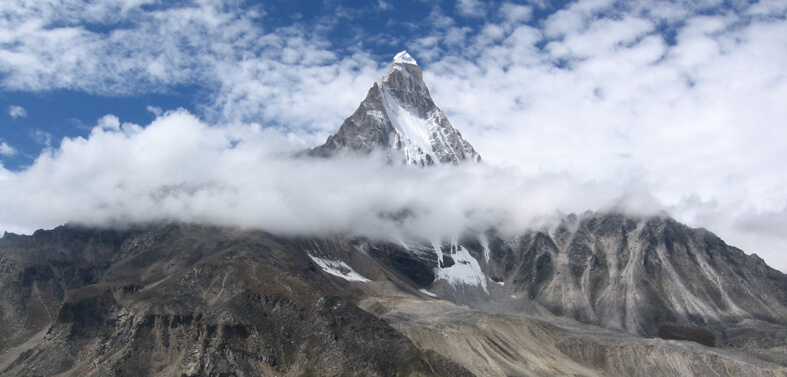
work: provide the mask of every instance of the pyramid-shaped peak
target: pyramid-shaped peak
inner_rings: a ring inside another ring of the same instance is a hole
[[[392,160],[400,160],[411,165],[426,166],[444,164],[455,164],[466,161],[480,162],[481,157],[450,123],[444,113],[435,105],[423,80],[422,73],[415,60],[405,50],[395,55],[391,70],[379,82],[374,84],[354,114],[345,120],[336,134],[328,137],[326,143],[311,150],[309,154],[313,156],[329,157],[343,151],[369,153],[375,150],[384,150]]]
[[[396,64],[401,64],[418,65],[415,59],[405,50],[397,54],[394,58],[393,63]]]

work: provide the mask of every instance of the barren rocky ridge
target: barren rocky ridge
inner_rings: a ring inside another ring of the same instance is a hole
[[[728,298],[738,309],[722,309],[724,301],[712,294],[694,297],[720,313],[691,313],[653,296],[637,305],[641,327],[627,329],[588,315],[602,310],[591,306],[578,310],[563,308],[549,295],[551,285],[570,284],[556,279],[539,280],[533,273],[540,263],[527,261],[549,252],[568,253],[566,248],[535,250],[539,242],[549,246],[550,232],[538,232],[507,241],[488,234],[490,262],[486,264],[482,247],[467,240],[468,249],[488,276],[486,291],[480,286],[452,283],[440,278],[437,256],[392,243],[337,237],[331,239],[281,238],[262,232],[163,223],[124,231],[100,230],[66,226],[28,236],[5,235],[0,242],[0,290],[2,317],[2,375],[190,375],[282,376],[293,375],[523,375],[786,375],[784,310],[784,275],[720,242],[715,250],[701,250],[734,272],[738,286],[725,289],[726,294],[740,290],[757,296],[743,300]],[[659,321],[705,329],[717,337],[716,349],[693,342],[654,338]],[[648,220],[681,228],[691,238],[712,236],[706,231],[686,228],[668,219]],[[443,267],[450,264],[457,250],[447,245],[443,250]],[[583,273],[609,274],[591,261]],[[317,260],[342,261],[336,269],[324,268]],[[686,244],[675,243],[668,248],[690,252]],[[644,253],[656,253],[663,240]],[[643,285],[653,275],[643,274],[640,280]],[[348,278],[353,271],[364,280]],[[594,215],[622,219],[622,215]],[[552,274],[563,271],[557,263]]]

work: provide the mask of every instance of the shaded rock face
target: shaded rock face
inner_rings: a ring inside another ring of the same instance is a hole
[[[2,239],[3,251],[0,255],[0,320],[4,325],[0,326],[0,345],[9,345],[21,343],[48,326],[57,316],[59,306],[68,291],[98,282],[111,261],[117,248],[121,244],[123,235],[116,232],[58,228],[52,231],[38,231],[29,237],[6,234]]]
[[[712,334],[704,330],[696,328],[681,326],[676,326],[667,324],[659,327],[657,336],[662,339],[687,340],[695,342],[710,347],[715,347],[715,336]]]
[[[389,72],[379,83],[374,84],[363,101],[354,114],[345,120],[336,134],[328,137],[326,143],[309,151],[309,155],[319,157],[328,157],[345,152],[366,154],[376,151],[385,151],[392,160],[400,159],[407,164],[422,166],[441,164],[454,164],[465,161],[480,161],[481,157],[451,124],[445,115],[434,103],[424,82],[420,68],[407,52],[402,52],[396,56]]]
[[[551,228],[534,231],[509,239],[490,237],[490,258],[484,267],[487,275],[505,283],[508,292],[527,297],[555,314],[572,318],[582,322],[651,337],[657,335],[659,327],[665,324],[688,326],[713,332],[724,342],[735,343],[735,338],[725,334],[750,323],[774,324],[783,330],[787,323],[787,276],[767,266],[756,255],[748,256],[704,229],[692,229],[671,219],[659,217],[633,218],[617,213],[588,213],[581,216],[567,216]],[[467,247],[480,255],[484,252],[470,242]]]
[[[263,376],[286,375],[325,376],[470,376],[465,369],[432,352],[424,352],[386,322],[357,307],[352,301],[361,293],[341,279],[332,280],[316,266],[302,247],[319,241],[282,239],[259,232],[242,232],[225,229],[172,225],[161,225],[124,232],[101,231],[62,227],[27,237],[8,235],[0,241],[0,309],[5,324],[20,324],[4,327],[0,355],[11,351],[43,329],[47,334],[13,360],[0,362],[0,375],[22,376],[67,374],[105,376]],[[66,273],[62,271],[90,271],[83,273]]]

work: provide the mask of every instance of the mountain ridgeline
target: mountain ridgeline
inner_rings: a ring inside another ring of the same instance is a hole
[[[470,236],[442,246],[438,252],[428,244],[402,244],[347,237],[313,238],[280,237],[263,232],[177,224],[148,225],[121,231],[64,226],[29,236],[5,235],[0,241],[0,376],[71,375],[112,376],[556,376],[569,375],[612,376],[787,376],[786,277],[754,256],[748,256],[704,230],[688,228],[668,218],[632,218],[617,214],[587,214],[567,219],[553,229],[532,230],[512,239],[491,233]],[[653,339],[657,334],[681,341]]]
[[[0,243],[0,376],[511,376],[787,376],[787,276],[702,229],[692,229],[665,215],[640,217],[612,211],[562,216],[544,226],[510,235],[492,229],[465,233],[459,238],[441,243],[415,239],[391,241],[339,234],[319,237],[282,236],[261,231],[178,223],[135,224],[123,229],[100,229],[66,225],[25,236],[6,233]],[[478,162],[481,156],[459,134],[432,101],[414,59],[404,52],[397,55],[389,73],[373,86],[359,108],[326,143],[307,152],[312,156],[329,158],[344,153],[367,154],[382,150],[391,160],[421,167]]]

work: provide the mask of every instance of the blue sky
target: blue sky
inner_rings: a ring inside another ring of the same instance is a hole
[[[222,98],[214,98],[224,83],[212,74],[217,67],[205,58],[227,59],[230,67],[245,59],[286,61],[279,48],[291,43],[293,49],[322,54],[318,61],[306,64],[329,65],[361,55],[361,63],[378,70],[403,48],[430,50],[423,62],[439,58],[433,46],[425,46],[417,40],[431,38],[449,28],[464,35],[478,32],[488,22],[502,21],[506,16],[500,9],[500,3],[411,1],[392,2],[346,1],[243,1],[164,2],[144,0],[83,2],[35,1],[10,2],[1,10],[8,16],[3,25],[7,30],[22,29],[24,25],[37,24],[31,33],[15,33],[2,44],[5,52],[22,56],[5,56],[0,74],[4,82],[0,96],[2,109],[3,141],[19,153],[5,154],[2,161],[6,169],[19,170],[31,164],[45,146],[57,147],[63,137],[86,136],[97,120],[107,114],[113,114],[128,122],[144,124],[155,119],[155,112],[148,111],[148,106],[163,109],[184,108],[211,122],[221,122]],[[562,6],[564,2],[536,6],[521,5],[528,24],[536,24]],[[279,120],[250,111],[230,115],[244,120],[287,127]],[[178,74],[160,76],[147,71],[149,59],[164,60],[161,69],[183,71]],[[442,49],[460,54],[461,44],[437,42]],[[78,52],[64,51],[72,61],[60,62],[58,53],[69,49],[69,42]],[[235,34],[225,37],[220,29],[226,26],[237,28]],[[40,46],[41,39],[53,44],[64,42],[59,46]],[[177,24],[185,13],[190,20],[182,26]],[[11,107],[25,109],[24,115],[12,112]],[[31,58],[35,64],[31,67],[24,58]],[[215,49],[214,43],[221,43],[223,50]],[[257,37],[272,42],[248,40]]]
[[[321,144],[354,111],[370,86],[388,70],[392,56],[405,48],[418,60],[435,101],[484,158],[491,172],[453,173],[468,179],[486,177],[524,214],[521,223],[553,210],[564,212],[604,209],[623,200],[640,213],[663,208],[678,220],[714,231],[729,243],[757,253],[779,269],[787,270],[787,130],[787,1],[620,1],[608,0],[546,1],[304,1],[8,0],[0,6],[0,230],[26,232],[71,221],[96,222],[170,218],[231,223],[240,203],[255,210],[239,221],[251,227],[287,223],[283,230],[352,230],[364,213],[395,193],[383,190],[362,206],[341,195],[351,177],[323,166],[346,180],[314,193],[295,184],[326,177],[312,167],[286,165],[272,156]],[[479,200],[490,188],[481,186],[454,195],[502,211],[506,203]],[[404,195],[393,201],[405,206],[424,199]],[[258,190],[252,204],[232,195]],[[323,222],[303,219],[317,210],[326,214]],[[418,178],[440,186],[455,178]],[[395,175],[401,185],[421,181]],[[222,205],[200,203],[203,194]],[[187,139],[197,144],[192,150],[182,146]],[[431,213],[454,214],[442,206]],[[389,183],[390,175],[376,177]]]

